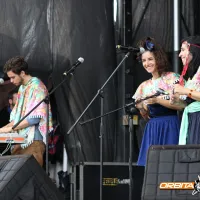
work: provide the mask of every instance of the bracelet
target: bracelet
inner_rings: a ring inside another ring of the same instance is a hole
[[[190,98],[192,97],[192,92],[195,90],[190,90],[190,91],[187,96]]]

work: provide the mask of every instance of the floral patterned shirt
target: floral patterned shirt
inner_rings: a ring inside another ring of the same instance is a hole
[[[144,98],[148,96],[154,95],[158,90],[159,89],[161,89],[168,93],[170,93],[171,92],[173,88],[173,84],[175,84],[179,79],[180,75],[176,73],[172,72],[164,72],[161,77],[160,77],[155,80],[150,79],[145,81],[139,85],[139,86],[132,98],[135,99],[135,100]]]

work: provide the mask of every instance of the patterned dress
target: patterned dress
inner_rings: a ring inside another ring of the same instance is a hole
[[[148,105],[150,119],[146,125],[142,142],[139,155],[138,162],[137,164],[141,166],[145,166],[146,162],[147,152],[151,145],[157,145],[178,144],[180,125],[176,110],[170,109],[159,104]],[[150,79],[142,83],[138,88],[136,92],[133,97],[135,100],[142,98],[155,94],[158,89],[162,89],[167,92],[170,93],[173,87],[173,84],[179,79],[179,75],[175,73],[171,72],[167,72],[162,74],[162,76],[155,80]],[[165,97],[167,96],[163,96],[163,98]]]

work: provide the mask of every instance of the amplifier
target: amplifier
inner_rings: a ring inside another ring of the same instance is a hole
[[[90,200],[99,199],[100,195],[100,162],[84,162],[73,166],[73,171],[72,176],[73,184],[71,184],[72,188],[71,190],[73,194],[72,200]],[[112,200],[110,199],[120,200],[124,199],[125,200],[129,198],[129,182],[130,184],[129,175],[129,163],[109,162],[103,162],[103,175],[102,198],[104,200]],[[144,167],[138,166],[134,163],[132,166],[132,172],[133,184],[132,195],[133,199],[141,200],[141,194],[143,181],[144,171]]]
[[[200,166],[200,144],[196,145],[152,145],[148,151],[147,162],[145,170],[144,180],[141,198],[143,200],[152,200],[156,199],[161,200],[195,200],[200,199],[200,188],[199,184]]]

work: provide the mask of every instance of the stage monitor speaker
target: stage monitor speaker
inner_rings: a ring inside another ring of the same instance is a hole
[[[55,185],[46,174],[43,168],[42,169],[33,156],[29,155],[20,155],[16,156],[4,156],[0,157],[0,199],[5,200],[60,200],[64,199],[62,195]]]
[[[129,163],[111,162],[103,162],[103,179],[102,196],[103,200],[125,200],[129,199],[129,185],[130,181],[129,176]],[[73,167],[73,176],[72,180],[74,180],[73,189],[73,200],[93,200],[99,199],[100,195],[100,162],[85,162]],[[133,199],[140,200],[141,198],[141,194],[144,172],[144,167],[140,167],[133,163],[132,170],[132,176],[133,184],[132,195]]]
[[[142,191],[142,200],[195,200],[200,199],[200,188],[198,184],[195,184],[195,180],[198,183],[199,179],[198,175],[200,175],[200,145],[170,145],[156,146],[150,146],[148,153],[147,159],[147,163],[145,169],[144,181]]]

